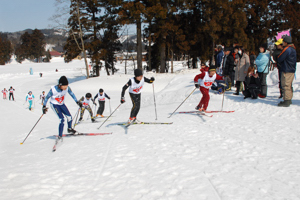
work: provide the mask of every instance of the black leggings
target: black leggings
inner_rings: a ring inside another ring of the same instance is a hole
[[[135,117],[136,117],[140,109],[141,97],[141,93],[139,94],[135,94],[129,93],[132,101],[133,106],[131,110],[130,117],[130,118]]]
[[[9,93],[9,100],[11,100],[11,96],[13,101],[14,101],[14,97],[13,93]]]
[[[105,101],[98,101],[99,103],[99,107],[97,113],[98,114],[102,115],[104,111],[105,107]]]

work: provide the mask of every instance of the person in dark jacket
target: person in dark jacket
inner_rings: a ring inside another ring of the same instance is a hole
[[[297,56],[295,47],[292,43],[292,38],[289,36],[287,36],[283,38],[283,45],[284,49],[278,57],[278,62],[281,66],[282,71],[281,78],[281,82],[283,90],[283,100],[285,101],[281,101],[278,105],[278,106],[283,107],[289,107],[292,102],[291,100],[293,96],[292,87],[293,80],[295,75],[296,68]]]
[[[217,48],[218,51],[216,57],[216,66],[217,68],[221,67],[222,57],[223,59],[224,53],[221,45],[220,44]]]
[[[280,94],[279,98],[282,98],[283,96],[283,91],[281,83],[281,76],[282,70],[280,64],[278,62],[278,57],[281,53],[283,49],[283,40],[282,38],[280,39],[279,40],[275,42],[275,49],[273,51],[272,57],[274,61],[276,64],[276,66],[278,70],[279,86]]]
[[[232,75],[234,72],[234,59],[231,53],[232,49],[232,48],[227,47],[226,49],[225,47],[225,54],[223,58],[222,66],[223,70],[223,76],[225,76],[225,79],[228,84],[227,84],[228,86],[227,91],[231,90],[231,86],[233,85],[234,80],[232,80]]]
[[[250,66],[254,67],[255,66],[255,62],[256,56],[254,51],[253,50],[250,54],[249,59],[250,57]]]
[[[245,83],[244,81],[245,86],[245,90],[243,91],[244,99],[251,97],[253,99],[257,99],[257,97],[260,92],[260,87],[261,89],[260,82],[258,74],[254,72],[255,70],[256,69],[252,66],[251,65],[248,69],[247,76],[245,78]]]

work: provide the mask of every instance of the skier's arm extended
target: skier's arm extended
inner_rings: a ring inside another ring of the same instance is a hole
[[[45,98],[43,106],[46,106],[48,100],[52,95],[53,97],[53,93],[51,88],[50,90]]]
[[[125,92],[130,85],[131,87],[131,80],[130,80],[123,86],[122,90],[121,97],[124,97],[125,93]]]
[[[72,91],[70,87],[68,87],[68,92],[72,98],[73,98],[76,103],[78,102],[76,97],[74,93]]]
[[[153,83],[155,79],[153,78],[155,77],[151,77],[151,79],[149,79],[145,77],[144,76],[144,81],[148,83]]]

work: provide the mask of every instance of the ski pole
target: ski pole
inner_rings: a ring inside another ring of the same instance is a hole
[[[29,133],[23,141],[24,142],[19,143],[22,145],[30,134],[35,127],[43,116],[45,114],[42,114],[38,121],[36,123],[33,127]]]
[[[106,119],[98,128],[99,130],[102,126],[112,115],[122,104],[122,102],[110,115],[110,116],[106,118]]]
[[[96,116],[97,104],[95,104],[94,109],[94,116]]]
[[[109,101],[110,113],[111,115],[111,109],[110,98]]]
[[[221,111],[223,111],[223,106],[225,93],[226,89],[225,89],[227,85],[228,84],[222,84],[222,83],[220,84],[224,86],[224,90],[222,100],[222,104]]]
[[[186,98],[175,110],[168,118],[170,118],[177,110],[189,97],[189,96],[193,94],[193,92],[198,88],[195,88],[188,96],[187,98],[186,96]]]
[[[156,119],[154,120],[157,120],[157,114],[156,105],[155,96],[154,87],[154,83],[152,84],[153,88],[153,93],[154,101],[155,111]]]
[[[79,114],[79,112],[81,108],[79,108],[75,116],[73,117],[76,118],[74,124],[73,129],[76,125],[76,122],[78,118]]]

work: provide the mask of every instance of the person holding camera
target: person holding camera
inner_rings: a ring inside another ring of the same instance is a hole
[[[244,81],[245,86],[245,90],[243,91],[244,99],[251,97],[253,99],[257,99],[259,92],[260,94],[260,89],[261,87],[259,78],[258,73],[255,73],[255,68],[252,66],[251,65],[248,69],[247,76],[245,78],[245,83]]]

